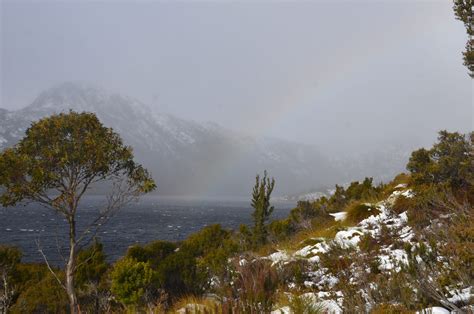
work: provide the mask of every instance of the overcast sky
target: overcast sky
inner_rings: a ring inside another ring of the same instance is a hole
[[[269,135],[323,146],[331,142],[355,146],[397,141],[411,136],[425,142],[434,138],[438,129],[459,130],[465,132],[473,129],[473,86],[460,57],[467,39],[462,23],[454,19],[451,1],[390,1],[238,2],[224,1],[220,2],[90,1],[33,2],[1,0],[1,108],[14,109],[26,106],[43,90],[65,81],[87,81],[110,90],[135,97],[150,105],[156,110],[199,121],[214,121],[231,128],[258,135]]]

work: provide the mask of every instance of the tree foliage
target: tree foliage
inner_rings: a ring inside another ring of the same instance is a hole
[[[465,26],[469,38],[466,45],[466,50],[463,54],[464,64],[468,69],[470,76],[474,78],[474,41],[471,37],[474,35],[473,18],[473,10],[474,0],[454,0],[453,9],[457,19],[463,22]]]
[[[93,113],[78,113],[70,111],[45,118],[33,123],[27,130],[24,138],[16,145],[0,153],[0,185],[3,189],[0,195],[0,205],[11,206],[23,201],[34,201],[64,216],[69,226],[69,254],[66,265],[64,288],[68,291],[71,312],[75,313],[79,311],[75,289],[74,277],[77,270],[77,258],[78,246],[90,236],[89,231],[95,231],[108,220],[113,213],[128,202],[137,198],[141,194],[155,189],[155,184],[145,168],[134,162],[131,148],[123,144],[120,136],[111,129],[104,126]],[[98,217],[79,233],[76,227],[76,216],[80,200],[92,185],[100,182],[110,185],[111,191],[107,197],[107,205],[99,211]]]
[[[456,132],[452,133],[445,131],[439,131],[438,142],[434,144],[432,148],[428,150],[423,148],[413,152],[407,165],[407,169],[411,172],[413,180],[417,184],[424,184],[447,185],[454,188],[468,188],[474,184],[474,138],[472,134],[469,137]]]
[[[78,267],[76,273],[76,285],[79,287],[87,285],[93,285],[97,286],[109,267],[106,261],[106,257],[103,250],[103,244],[94,239],[93,244],[89,247],[83,250],[79,251],[77,258]]]
[[[26,199],[38,202],[54,209],[68,216],[74,214],[71,210],[75,210],[80,198],[86,191],[92,183],[126,176],[127,182],[134,192],[148,192],[155,188],[154,182],[143,167],[134,162],[131,148],[123,144],[120,136],[111,129],[104,127],[94,114],[70,112],[66,114],[62,113],[45,118],[33,123],[26,131],[26,135],[15,147],[5,149],[0,156],[0,185],[6,189],[0,196],[1,205],[6,206],[14,205]],[[50,195],[54,191],[54,197]]]
[[[136,245],[132,246],[128,248],[126,256],[134,259],[141,262],[149,262],[152,267],[156,268],[159,264],[162,261],[168,256],[173,253],[174,253],[177,248],[178,247],[176,243],[158,240],[150,243],[144,246]]]
[[[145,262],[139,262],[130,258],[125,258],[118,261],[114,266],[111,276],[112,283],[111,286],[111,290],[120,302],[121,302],[127,306],[134,305],[138,305],[142,303],[147,289],[148,289],[153,279],[154,273],[149,264]]]
[[[267,223],[274,209],[274,207],[270,205],[270,198],[274,188],[275,184],[275,180],[267,177],[267,172],[265,171],[262,179],[258,174],[256,177],[255,185],[253,189],[251,205],[254,209],[254,211],[252,215],[254,223],[252,234],[253,245],[258,246],[262,245],[266,243],[268,238]]]

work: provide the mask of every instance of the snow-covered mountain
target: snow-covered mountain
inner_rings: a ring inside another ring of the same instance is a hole
[[[65,83],[42,92],[28,107],[15,111],[0,110],[0,150],[12,145],[20,139],[31,122],[45,116],[68,110],[94,112],[105,125],[114,128],[123,138],[125,142],[133,147],[137,159],[151,171],[158,185],[158,191],[164,194],[248,195],[252,187],[256,173],[261,173],[265,168],[277,181],[277,193],[293,193],[304,190],[308,187],[335,182],[340,179],[338,172],[324,156],[314,147],[276,139],[250,137],[226,129],[214,123],[203,124],[180,119],[170,115],[158,114],[136,99],[107,92],[95,87],[77,83]]]

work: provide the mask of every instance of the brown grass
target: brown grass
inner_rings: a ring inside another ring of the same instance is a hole
[[[411,311],[407,309],[404,305],[396,304],[388,304],[384,303],[386,304],[380,304],[373,308],[370,312],[370,314],[411,314],[416,312],[412,311]]]
[[[381,212],[373,205],[369,203],[361,202],[352,202],[347,208],[347,215],[345,220],[346,222],[350,222],[354,224],[356,224],[372,215],[376,215]]]

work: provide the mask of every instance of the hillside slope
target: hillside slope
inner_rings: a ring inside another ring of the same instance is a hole
[[[94,112],[104,124],[115,129],[134,150],[137,158],[151,171],[158,184],[158,191],[163,194],[238,195],[246,195],[256,173],[267,169],[280,183],[277,188],[280,193],[295,193],[308,186],[317,186],[323,183],[332,183],[339,178],[339,172],[316,147],[270,138],[255,138],[234,132],[212,123],[202,124],[177,118],[170,115],[156,113],[138,100],[128,97],[110,93],[98,88],[78,83],[65,83],[42,92],[29,106],[17,111],[0,110],[0,150],[13,144],[20,139],[31,122],[54,113],[65,112],[69,110]]]

